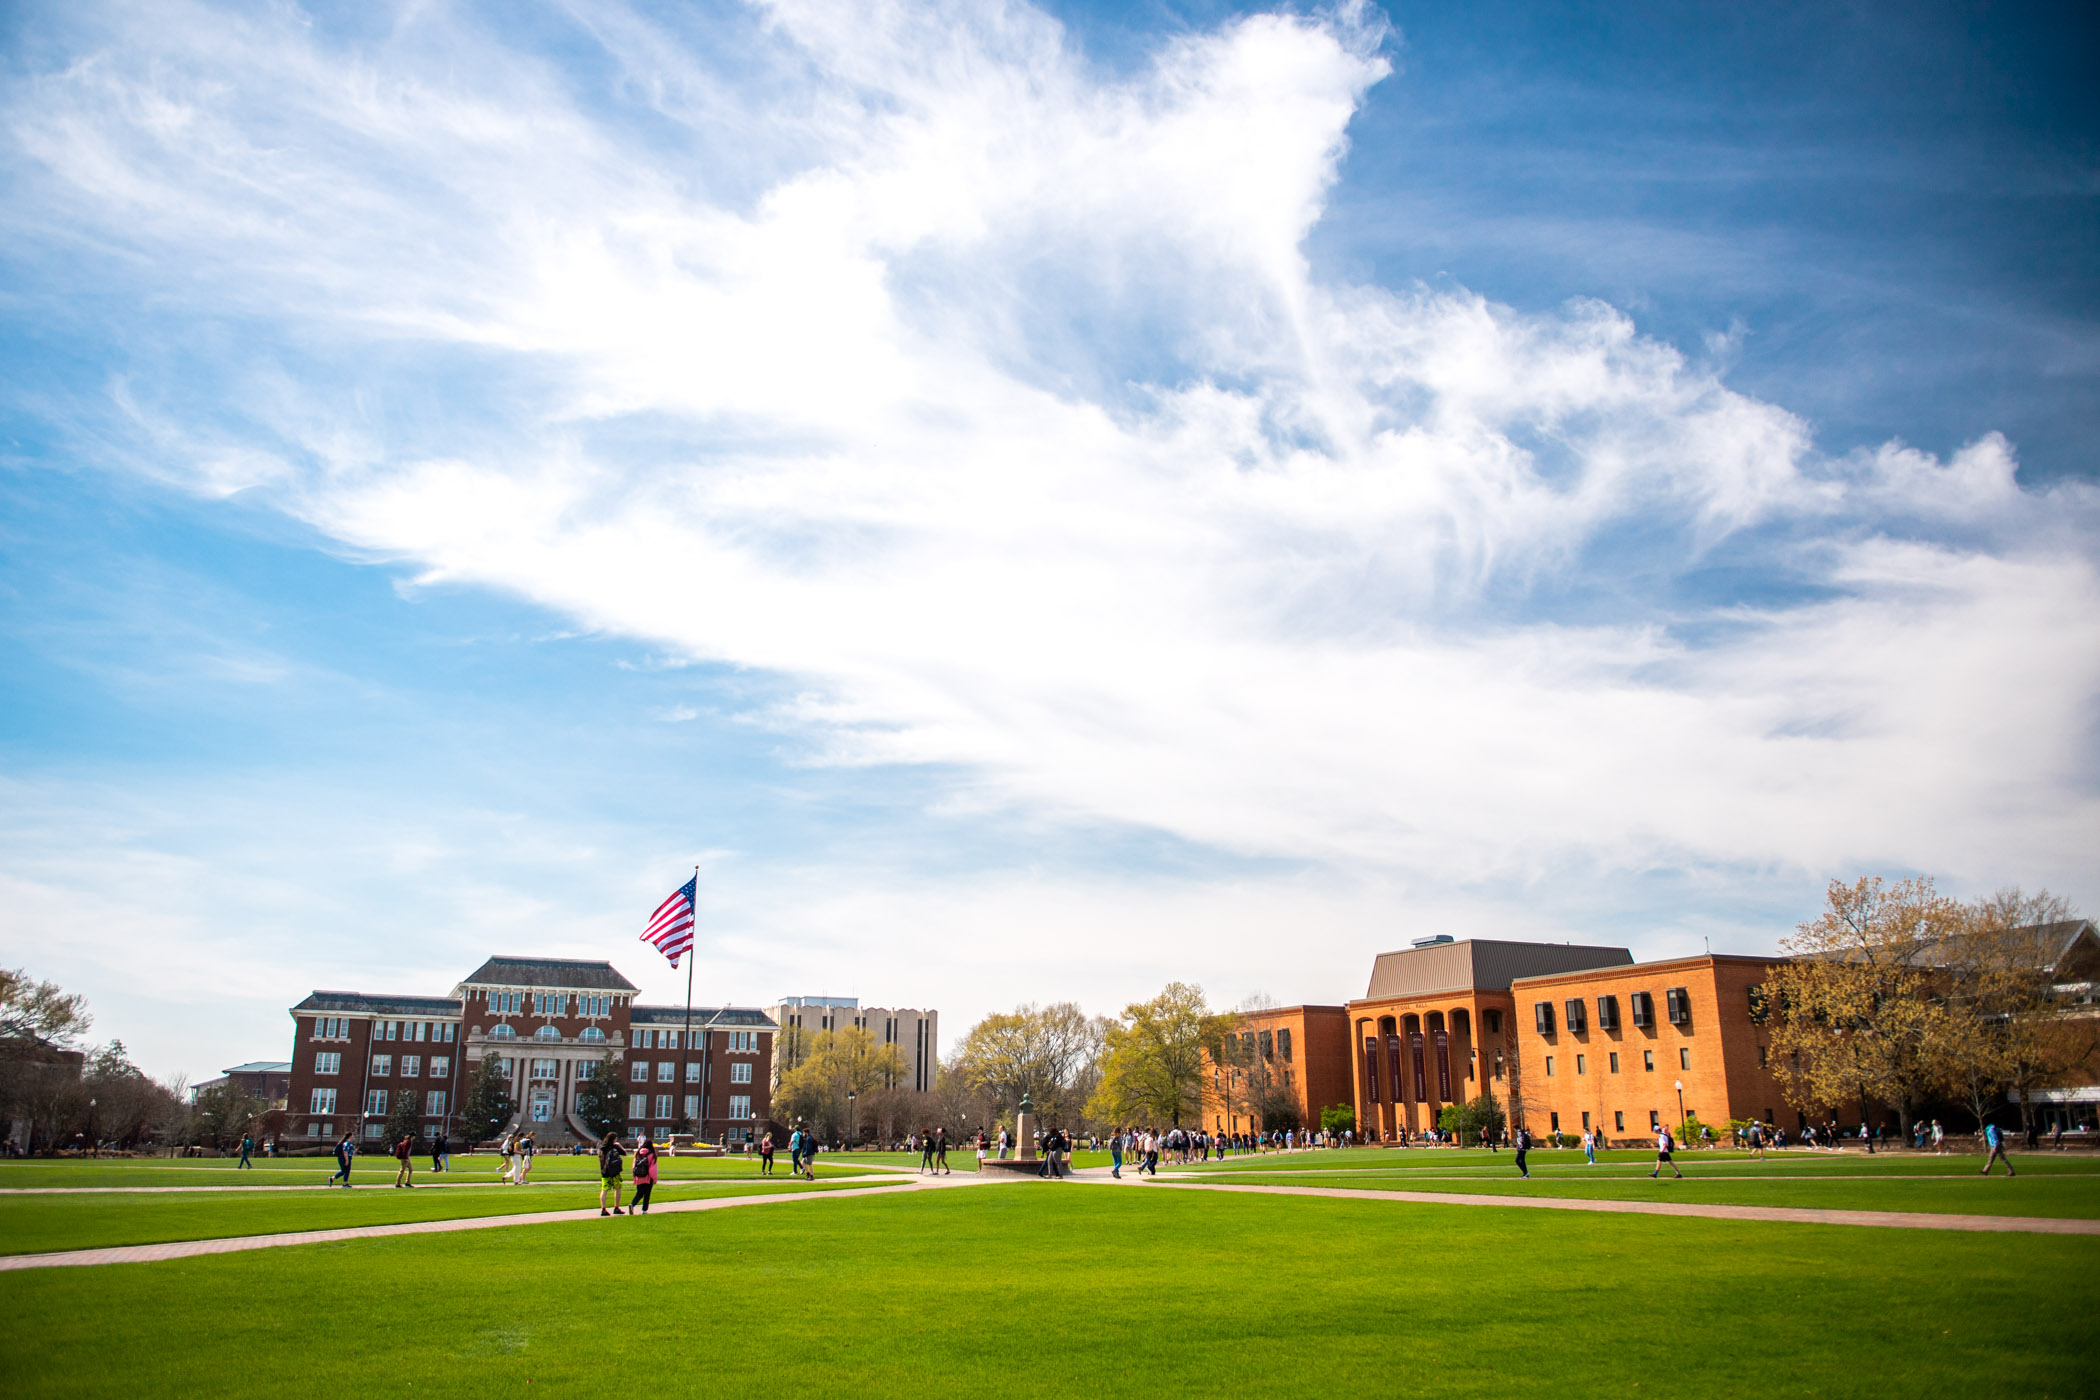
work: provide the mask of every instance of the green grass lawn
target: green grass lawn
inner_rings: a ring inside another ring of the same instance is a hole
[[[1132,1386],[1208,1397],[1331,1389],[1378,1395],[1671,1395],[2092,1395],[2091,1320],[2100,1299],[2100,1240],[1853,1229],[1233,1194],[1015,1184],[607,1223],[594,1218],[517,1230],[371,1240],[143,1265],[0,1273],[0,1378],[14,1394],[210,1397],[384,1386],[395,1393],[498,1385],[507,1393],[566,1395],[640,1383],[676,1394],[902,1394],[926,1387],[1089,1394]]]
[[[139,1195],[101,1193],[0,1195],[0,1255],[496,1215],[597,1208],[597,1183],[569,1182],[525,1187],[443,1191],[397,1190],[384,1183],[343,1191],[304,1193],[217,1192]],[[671,1182],[658,1185],[652,1203],[715,1197],[833,1190],[857,1184],[848,1177],[800,1183],[784,1176],[777,1182]],[[631,1187],[623,1189],[622,1201],[632,1199]]]
[[[252,1170],[237,1170],[233,1160],[139,1158],[118,1160],[36,1159],[0,1162],[0,1194],[9,1188],[171,1186],[226,1188],[311,1185],[326,1180],[336,1169],[332,1159],[304,1158],[257,1162]],[[760,1180],[757,1158],[661,1158],[661,1174],[665,1180]],[[450,1172],[430,1173],[427,1156],[416,1158],[415,1179],[419,1182],[459,1184],[493,1184],[502,1168],[498,1157],[455,1155]],[[535,1158],[532,1181],[596,1180],[596,1157],[541,1154]],[[353,1181],[392,1180],[397,1165],[391,1157],[360,1156],[353,1167]],[[828,1158],[819,1159],[818,1176],[862,1175],[880,1164]],[[781,1154],[776,1173],[786,1176],[786,1156]]]

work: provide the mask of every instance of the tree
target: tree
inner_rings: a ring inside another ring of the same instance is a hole
[[[1928,952],[1929,963],[1942,982],[1948,1015],[1946,1028],[1932,1047],[1934,1063],[1949,1089],[1958,1093],[1981,1126],[2004,1093],[2011,1091],[2019,1100],[2023,1126],[2030,1121],[2035,1091],[2058,1084],[2075,1067],[2084,1063],[2096,1048],[2095,1021],[2066,1015],[2056,1004],[2055,961],[2061,947],[2051,927],[2072,919],[2070,904],[2044,890],[2030,897],[2013,887],[1968,905],[1959,931]]]
[[[180,1117],[178,1103],[166,1088],[150,1079],[129,1061],[122,1042],[113,1040],[89,1057],[82,1085],[91,1106],[86,1132],[89,1136],[122,1147],[134,1147],[157,1133],[166,1132]]]
[[[1818,1117],[1841,1104],[1858,1103],[1864,1122],[1870,1098],[1896,1106],[1907,1135],[1913,1106],[1933,1096],[1945,1083],[1945,1044],[1951,1032],[1948,1009],[1936,990],[1926,954],[1962,928],[1965,916],[1957,903],[1937,894],[1929,878],[1904,880],[1890,887],[1879,877],[1864,877],[1849,885],[1835,879],[1827,886],[1825,910],[1780,945],[1791,960],[1774,968],[1764,987],[1772,1012],[1771,1052],[1787,1100]]]
[[[62,1049],[72,1047],[93,1023],[81,995],[64,993],[53,981],[34,982],[25,971],[0,969],[0,1040],[25,1042],[49,1049]]]
[[[1331,1139],[1353,1130],[1355,1126],[1355,1111],[1351,1104],[1334,1104],[1321,1109],[1320,1119],[1322,1132]]]
[[[775,1092],[775,1109],[849,1142],[858,1138],[858,1097],[894,1085],[909,1073],[899,1046],[877,1042],[867,1028],[851,1026],[815,1034],[798,1064],[780,1076]]]
[[[1438,1128],[1458,1135],[1460,1145],[1479,1145],[1485,1133],[1499,1135],[1505,1126],[1505,1112],[1490,1092],[1484,1092],[1474,1099],[1460,1104],[1448,1104],[1441,1109],[1438,1118]]]
[[[201,1144],[227,1150],[236,1147],[253,1122],[268,1106],[261,1100],[231,1080],[204,1087],[197,1093],[191,1117],[192,1140]]]
[[[493,1138],[516,1112],[517,1105],[510,1092],[502,1058],[487,1052],[477,1063],[460,1109],[461,1133],[471,1143]]]
[[[1026,1096],[1045,1125],[1079,1128],[1098,1076],[1105,1021],[1086,1016],[1075,1003],[1064,1002],[1043,1006],[1029,1004],[984,1018],[966,1035],[950,1061],[949,1073],[958,1076],[984,1097],[987,1118],[1010,1114]]]
[[[398,1088],[390,1095],[388,1111],[382,1131],[382,1140],[390,1153],[403,1137],[421,1139],[420,1091],[414,1088],[402,1089]]]
[[[594,1065],[590,1075],[579,1080],[575,1090],[573,1112],[599,1140],[608,1132],[621,1133],[626,1128],[625,1089],[620,1077],[621,1064],[609,1049]]]
[[[1101,1077],[1089,1108],[1098,1118],[1115,1123],[1136,1122],[1179,1125],[1185,1115],[1200,1112],[1206,1053],[1219,1044],[1233,1020],[1211,1013],[1199,986],[1174,981],[1152,1000],[1127,1006],[1121,1019],[1106,1027]]]

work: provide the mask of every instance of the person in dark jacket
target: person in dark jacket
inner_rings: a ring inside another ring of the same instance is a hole
[[[339,1164],[337,1173],[331,1177],[328,1184],[332,1186],[339,1179],[345,1189],[349,1189],[351,1168],[356,1152],[355,1144],[349,1132],[345,1131],[336,1145],[334,1155]]]
[[[1528,1168],[1527,1161],[1528,1151],[1531,1145],[1531,1139],[1527,1129],[1520,1127],[1514,1131],[1512,1142],[1514,1153],[1514,1163],[1523,1179],[1528,1179]]]
[[[621,1207],[621,1188],[624,1154],[615,1132],[608,1130],[599,1145],[598,1157],[601,1177],[600,1216],[626,1214]],[[612,1199],[610,1211],[606,1206],[606,1197],[609,1192]]]

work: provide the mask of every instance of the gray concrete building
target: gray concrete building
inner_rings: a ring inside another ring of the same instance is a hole
[[[858,998],[814,995],[787,997],[765,1011],[782,1030],[773,1064],[775,1077],[798,1062],[808,1045],[822,1032],[858,1027],[867,1030],[877,1043],[898,1046],[907,1070],[897,1086],[922,1091],[933,1089],[938,1069],[938,1012],[932,1009],[861,1007]]]

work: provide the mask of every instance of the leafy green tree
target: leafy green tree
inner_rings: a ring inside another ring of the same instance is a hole
[[[1185,1115],[1199,1115],[1207,1058],[1236,1019],[1211,1013],[1200,986],[1175,981],[1152,1000],[1127,1006],[1121,1019],[1106,1028],[1100,1080],[1089,1109],[1097,1118],[1114,1123],[1180,1124]]]
[[[205,1087],[197,1094],[191,1119],[193,1140],[203,1145],[229,1150],[237,1146],[243,1134],[267,1107],[262,1101],[231,1081]]]
[[[499,1055],[486,1052],[477,1064],[460,1110],[461,1132],[469,1142],[485,1141],[495,1136],[516,1111],[516,1103],[509,1089]]]
[[[952,1058],[947,1073],[959,1076],[985,1099],[991,1113],[1004,1117],[1026,1096],[1045,1125],[1076,1127],[1094,1086],[1106,1022],[1086,1016],[1075,1003],[1064,1002],[1047,1006],[1023,1005],[1013,1012],[988,1015],[968,1032]]]
[[[1321,1131],[1331,1138],[1354,1130],[1356,1117],[1352,1104],[1335,1104],[1323,1108],[1320,1115]]]
[[[1479,1145],[1483,1133],[1500,1134],[1505,1124],[1504,1110],[1492,1095],[1485,1092],[1473,1100],[1444,1106],[1439,1113],[1438,1125],[1441,1130],[1457,1135],[1460,1145]]]
[[[591,1076],[577,1083],[573,1113],[600,1139],[607,1132],[623,1133],[626,1125],[624,1097],[625,1087],[620,1077],[620,1063],[609,1049],[595,1064]]]
[[[389,1153],[404,1136],[419,1140],[422,1135],[420,1119],[421,1104],[419,1091],[415,1089],[396,1089],[389,1096],[389,1106],[381,1138]]]

